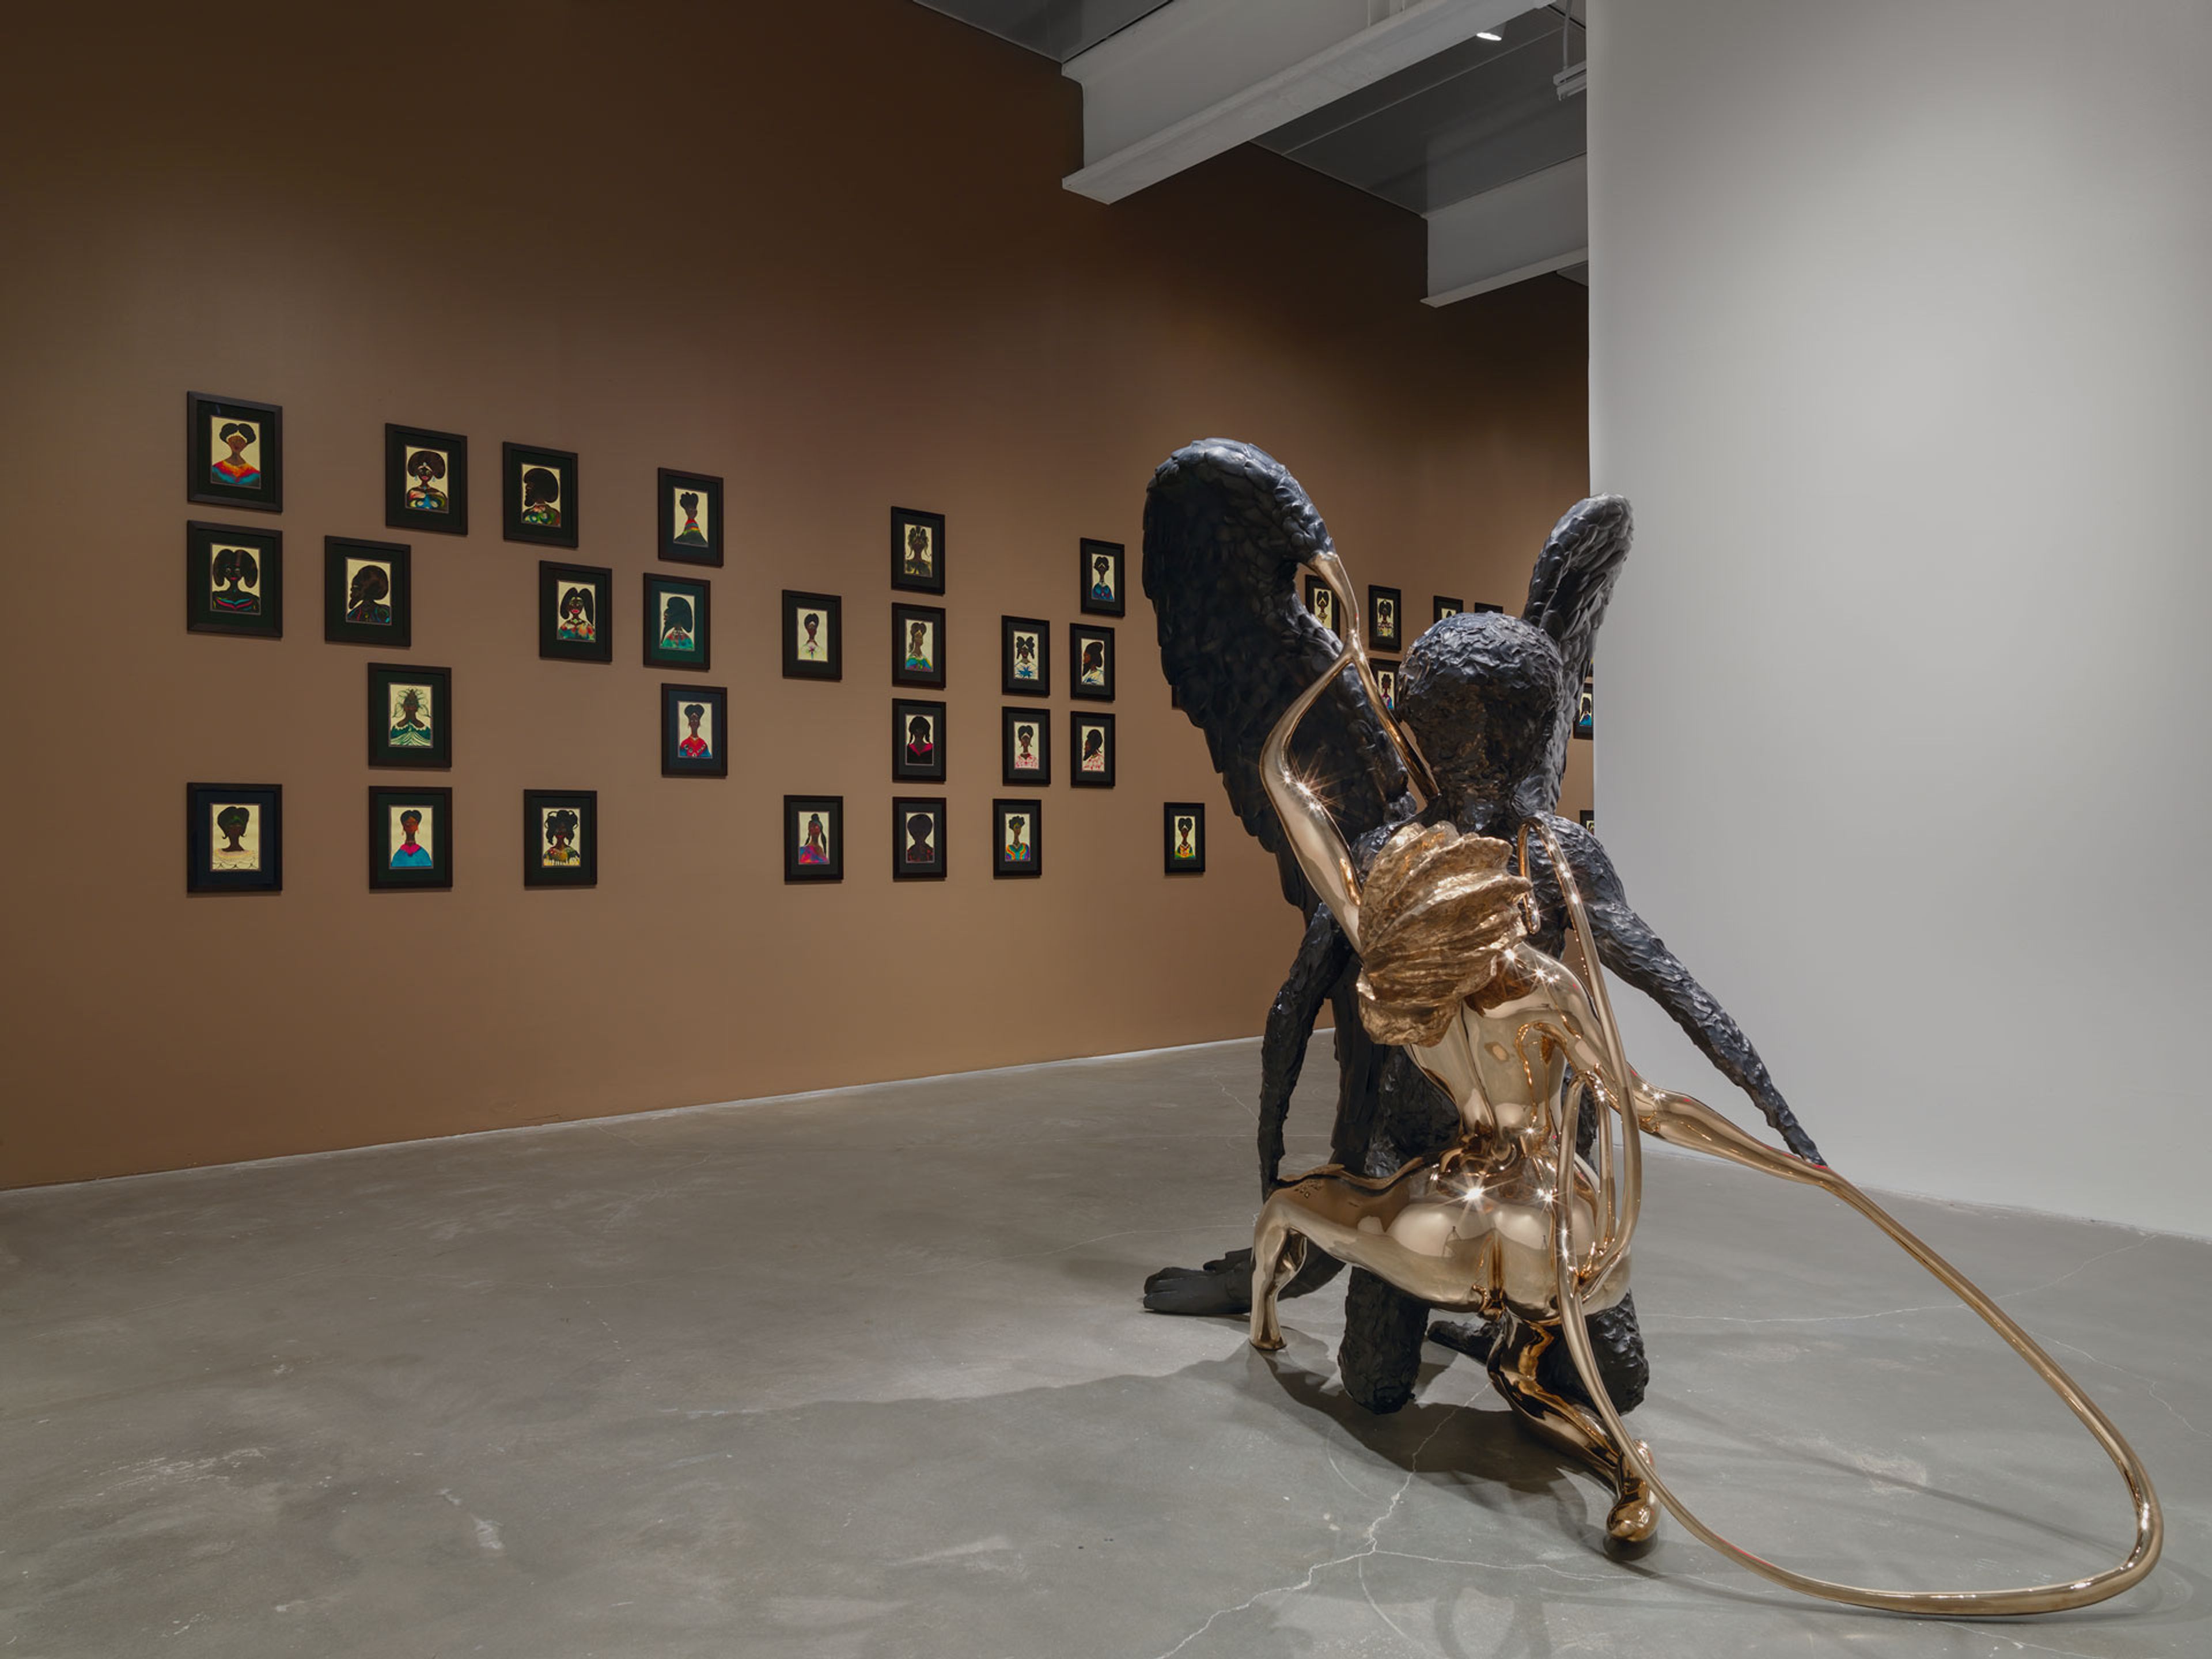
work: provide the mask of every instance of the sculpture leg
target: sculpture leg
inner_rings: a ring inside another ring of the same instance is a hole
[[[1264,1207],[1257,1224],[1252,1255],[1250,1339],[1253,1347],[1267,1352],[1279,1351],[1284,1346],[1277,1316],[1277,1298],[1281,1289],[1296,1274],[1309,1253],[1305,1239],[1291,1230],[1288,1207],[1273,1202]]]
[[[1412,1401],[1431,1304],[1401,1291],[1370,1272],[1353,1269],[1346,1298],[1346,1329],[1337,1353],[1340,1374],[1346,1395],[1371,1413],[1383,1415],[1399,1411]]]
[[[1586,1320],[1603,1381],[1617,1410],[1625,1415],[1642,1403],[1648,1388],[1650,1370],[1631,1291],[1613,1306],[1588,1316]],[[1437,1321],[1428,1328],[1427,1340],[1487,1364],[1504,1330],[1501,1322]],[[1590,1403],[1563,1341],[1548,1348],[1540,1364],[1539,1380],[1551,1390],[1583,1405]]]
[[[1517,1424],[1529,1437],[1579,1460],[1606,1480],[1616,1495],[1605,1524],[1608,1538],[1623,1545],[1648,1541],[1656,1529],[1659,1509],[1645,1481],[1635,1474],[1596,1417],[1587,1407],[1545,1386],[1540,1376],[1547,1352],[1560,1342],[1556,1327],[1532,1323],[1508,1315],[1504,1331],[1489,1361],[1490,1380],[1514,1412]]]

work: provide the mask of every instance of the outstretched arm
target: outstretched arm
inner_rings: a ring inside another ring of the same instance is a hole
[[[1261,1188],[1263,1199],[1273,1191],[1285,1148],[1285,1124],[1317,1016],[1352,959],[1352,951],[1326,904],[1316,904],[1297,957],[1270,1010],[1263,1038],[1262,1077],[1258,1131]]]

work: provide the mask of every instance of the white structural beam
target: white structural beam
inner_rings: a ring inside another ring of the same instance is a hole
[[[1440,306],[1586,261],[1589,256],[1587,157],[1581,156],[1428,213],[1428,305]]]
[[[1085,167],[1063,179],[1066,188],[1103,202],[1115,202],[1501,23],[1528,9],[1529,0],[1174,0],[1065,64],[1063,72],[1084,88]]]

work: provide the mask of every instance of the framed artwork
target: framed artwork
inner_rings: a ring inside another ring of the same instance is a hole
[[[575,453],[505,442],[502,447],[502,533],[505,539],[573,549],[579,545],[578,463]]]
[[[1373,664],[1376,681],[1386,709],[1395,714],[1396,710],[1399,667],[1397,662],[1376,659]]]
[[[371,664],[368,667],[368,727],[369,766],[447,769],[452,765],[453,705],[451,670],[409,665]]]
[[[1042,869],[1041,801],[1036,799],[1000,799],[993,802],[993,825],[994,834],[993,871],[994,878],[1022,878],[1040,876]]]
[[[1309,574],[1304,579],[1305,605],[1310,612],[1324,628],[1334,633],[1337,624],[1335,592],[1320,577]]]
[[[1462,599],[1450,596],[1435,595],[1432,599],[1432,623],[1462,613],[1467,608]]]
[[[896,799],[892,803],[892,875],[897,880],[943,879],[946,873],[945,848],[945,799],[942,797]]]
[[[942,689],[946,684],[945,641],[945,611],[942,608],[896,604],[892,606],[891,650],[892,678],[894,684]]]
[[[704,671],[711,665],[710,584],[707,580],[678,577],[647,571],[643,574],[643,661],[646,667]]]
[[[1166,874],[1201,874],[1206,870],[1205,804],[1169,802],[1164,806],[1164,867]]]
[[[541,561],[538,582],[539,654],[541,658],[602,664],[612,661],[611,569]]]
[[[728,769],[726,745],[728,715],[727,688],[664,683],[661,686],[661,772],[665,776],[727,777]]]
[[[1071,683],[1069,695],[1076,698],[1110,701],[1115,697],[1115,630],[1108,627],[1076,623],[1070,626]]]
[[[185,565],[187,630],[277,639],[283,636],[283,532],[191,521],[187,523]]]
[[[664,468],[658,470],[657,516],[659,526],[659,557],[665,561],[720,566],[724,563],[723,480],[719,476],[684,473]]]
[[[1006,695],[1045,697],[1050,695],[1049,623],[1038,619],[1002,616],[1002,690]]]
[[[1577,715],[1572,733],[1574,738],[1592,739],[1594,728],[1593,676],[1587,672],[1583,679]]]
[[[1002,708],[1002,781],[1006,787],[1045,787],[1051,783],[1050,711],[1018,708]]]
[[[1084,613],[1121,617],[1126,614],[1125,582],[1125,550],[1122,544],[1084,538],[1079,544],[1080,609]]]
[[[1589,808],[1579,809],[1578,814],[1580,827],[1587,830],[1594,830],[1594,810]]]
[[[453,791],[448,787],[407,788],[371,786],[368,791],[369,885],[373,890],[444,890],[453,886]]]
[[[1466,608],[1472,614],[1504,614],[1504,605],[1484,602],[1477,602]]]
[[[843,797],[836,796],[813,797],[786,795],[784,800],[785,880],[789,883],[842,880],[843,872]]]
[[[275,404],[188,392],[186,418],[187,498],[190,501],[277,513],[283,510],[282,407]]]
[[[890,513],[890,559],[891,585],[894,588],[942,595],[945,591],[945,519],[940,514],[894,507]]]
[[[782,596],[783,677],[842,680],[842,599],[838,596],[784,590]]]
[[[1372,648],[1393,652],[1401,649],[1401,594],[1398,588],[1370,586],[1367,591],[1368,625],[1368,643]]]
[[[946,778],[946,706],[943,702],[898,700],[892,704],[892,775],[895,781],[924,781],[942,783]]]
[[[283,886],[283,791],[281,786],[193,782],[187,785],[187,893],[281,892]]]
[[[460,535],[467,533],[468,492],[467,441],[465,435],[387,423],[385,428],[386,524],[390,527]]]
[[[405,649],[411,646],[411,611],[410,550],[406,544],[377,543],[326,536],[325,543],[325,635],[326,641]]]
[[[597,792],[525,790],[523,797],[522,878],[526,887],[588,887],[597,885]]]
[[[1070,783],[1072,787],[1114,787],[1115,774],[1115,715],[1109,711],[1070,710]]]

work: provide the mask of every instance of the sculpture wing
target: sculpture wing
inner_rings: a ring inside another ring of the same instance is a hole
[[[1534,566],[1522,620],[1543,630],[1558,646],[1563,660],[1561,695],[1551,738],[1537,770],[1523,781],[1516,797],[1522,813],[1547,812],[1555,807],[1584,678],[1589,674],[1595,637],[1632,543],[1632,522],[1628,500],[1620,495],[1598,495],[1577,502],[1554,526]]]
[[[1310,910],[1313,901],[1261,781],[1258,764],[1263,742],[1288,705],[1326,670],[1341,646],[1306,610],[1298,593],[1300,562],[1332,545],[1324,522],[1297,481],[1273,458],[1250,445],[1211,438],[1180,449],[1157,469],[1146,496],[1142,580],[1155,609],[1164,668],[1184,712],[1206,734],[1212,759],[1243,823],[1279,860],[1285,898]],[[1406,771],[1356,673],[1347,669],[1305,717],[1291,745],[1291,758],[1334,812],[1346,842],[1409,811]]]

